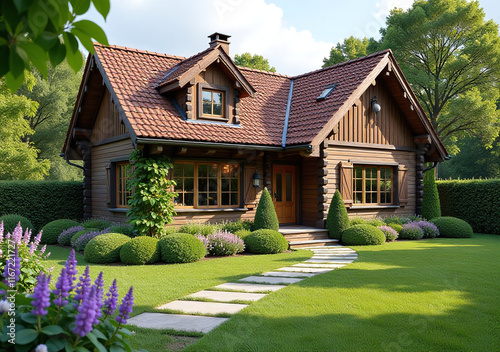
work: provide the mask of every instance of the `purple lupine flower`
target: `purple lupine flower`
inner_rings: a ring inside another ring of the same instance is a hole
[[[76,276],[78,272],[76,268],[77,262],[76,258],[75,257],[75,251],[76,250],[72,249],[65,264],[65,266],[67,269],[67,273],[69,277],[71,280],[71,290],[75,289],[74,288],[74,281],[76,280]]]
[[[20,221],[17,226],[15,228],[12,234],[12,241],[16,244],[21,244],[22,234],[23,236],[22,229]]]
[[[4,232],[4,225],[3,220],[0,224],[0,242],[4,241],[3,240]]]
[[[50,300],[50,296],[49,283],[52,277],[46,277],[45,273],[41,272],[37,279],[37,284],[34,289],[34,292],[32,296],[33,299],[32,304],[33,308],[31,312],[32,314],[40,316],[44,316],[48,313],[47,308],[51,306]]]
[[[78,312],[75,318],[75,327],[73,328],[73,332],[83,338],[88,332],[92,331],[96,313],[97,312],[96,303],[96,286],[93,284],[89,291],[86,292],[83,298],[81,303],[78,308]]]
[[[26,228],[23,238],[22,242],[27,245],[28,244],[29,244],[31,237],[31,229],[27,228]]]
[[[102,315],[103,297],[104,294],[103,291],[104,282],[103,277],[103,273],[102,270],[95,281],[95,286],[97,287],[96,294],[96,306],[97,308],[95,324],[98,324],[99,322],[98,320]]]
[[[40,243],[43,231],[42,229],[35,237],[34,242],[37,247]]]
[[[71,282],[69,277],[67,273],[67,268],[63,267],[60,275],[56,284],[56,289],[51,292],[58,297],[53,301],[55,305],[60,307],[65,306],[68,302],[67,297],[69,297],[69,293],[71,288]]]
[[[122,303],[119,308],[119,313],[117,317],[116,316],[116,321],[120,324],[126,324],[129,317],[129,315],[132,311],[132,309],[134,302],[133,291],[133,287],[131,286],[129,290],[123,299],[122,298]]]
[[[11,238],[11,234],[12,233],[8,232],[5,238],[6,239],[10,239]]]
[[[109,291],[106,295],[108,298],[105,300],[104,305],[105,305],[104,314],[109,315],[113,315],[115,312],[117,304],[118,296],[117,282],[115,278],[112,284],[109,289]]]
[[[91,285],[91,281],[89,271],[89,266],[86,267],[86,268],[83,276],[80,276],[78,284],[76,286],[76,295],[74,296],[75,302],[76,300],[75,307],[83,299],[90,289]]]
[[[45,245],[41,248],[40,253],[40,255],[43,255],[46,250],[47,245]]]
[[[29,251],[30,256],[31,255],[33,255],[37,247],[35,244],[36,243],[31,243]]]

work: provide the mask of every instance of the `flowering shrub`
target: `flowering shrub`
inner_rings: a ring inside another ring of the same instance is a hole
[[[88,266],[75,286],[77,272],[75,254],[74,249],[70,254],[55,284],[55,289],[51,291],[49,287],[52,278],[44,273],[40,273],[32,296],[17,295],[15,312],[16,316],[15,334],[6,333],[0,334],[0,341],[4,346],[8,343],[16,343],[16,350],[35,351],[131,351],[128,338],[132,333],[121,326],[126,324],[133,307],[133,288],[131,287],[123,299],[118,311],[117,319],[112,319],[117,307],[118,299],[116,280],[115,279],[104,299],[104,283],[101,271],[93,284],[90,277]],[[7,314],[8,307],[7,300],[0,296],[0,311],[3,326],[8,327],[11,317]]]
[[[415,224],[421,228],[424,234],[424,238],[434,238],[440,235],[439,229],[438,229],[436,225],[430,222],[422,220],[414,222],[414,224]]]
[[[245,247],[243,240],[239,237],[233,234],[226,231],[221,231],[214,234],[206,236],[207,237],[201,235],[197,236],[204,245],[207,250],[207,254],[213,256],[230,256],[244,251]]]
[[[399,236],[400,239],[417,240],[423,238],[424,234],[424,233],[420,227],[414,222],[406,224],[404,224]]]
[[[4,230],[3,222],[0,223],[0,271],[5,279],[7,279],[9,272],[16,271],[16,282],[19,290],[24,291],[31,292],[36,283],[36,277],[42,272],[47,272],[41,261],[42,258],[47,258],[51,253],[45,255],[46,246],[43,246],[39,251],[38,247],[42,236],[42,232],[38,233],[32,240],[31,230],[27,228],[24,233],[20,223],[19,223],[12,233],[7,233],[4,238]],[[13,252],[16,254],[13,256],[8,254]],[[9,287],[14,289],[14,286],[11,286],[9,281]]]
[[[108,233],[110,232],[110,228],[105,228],[107,229],[96,231],[90,231],[83,234],[77,238],[74,242],[73,248],[74,248],[78,251],[84,251],[85,248],[88,243],[94,238],[102,234]]]
[[[384,226],[380,226],[378,227],[384,234],[386,238],[386,242],[390,242],[395,241],[398,237],[398,232],[393,228],[389,226],[385,225]]]
[[[71,245],[71,239],[76,233],[84,230],[83,226],[80,225],[78,226],[71,227],[61,232],[58,238],[58,242],[60,245],[67,246]]]

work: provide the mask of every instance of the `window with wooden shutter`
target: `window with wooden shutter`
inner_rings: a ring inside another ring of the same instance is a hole
[[[344,202],[347,206],[351,206],[353,203],[353,191],[352,187],[353,181],[353,167],[352,163],[346,162],[340,162],[340,192]]]
[[[399,204],[400,206],[404,206],[408,204],[408,170],[405,165],[399,165],[398,170],[398,192]]]

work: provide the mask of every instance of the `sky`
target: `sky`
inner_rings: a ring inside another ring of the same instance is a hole
[[[296,75],[320,68],[323,62],[323,58],[328,56],[331,48],[349,36],[380,38],[379,29],[385,25],[385,19],[391,9],[396,7],[406,9],[412,6],[413,0],[250,0],[111,0],[111,10],[106,21],[93,9],[83,17],[95,21],[105,30],[110,44],[174,55],[189,57],[207,48],[209,40],[207,36],[215,32],[231,35],[230,56],[246,52],[263,55],[278,72],[289,75]],[[485,18],[500,23],[500,2],[496,0],[479,0],[485,12]]]

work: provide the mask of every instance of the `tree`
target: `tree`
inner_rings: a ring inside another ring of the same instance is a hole
[[[340,192],[336,190],[332,198],[329,209],[326,222],[326,226],[328,230],[329,236],[331,238],[341,239],[341,235],[343,231],[349,227],[350,223],[346,208]]]
[[[81,180],[82,176],[81,170],[66,164],[59,154],[64,141],[76,98],[81,77],[81,71],[75,73],[65,60],[59,65],[53,69],[48,62],[48,72],[46,80],[38,70],[32,67],[32,73],[37,81],[31,90],[24,84],[17,93],[37,102],[38,106],[34,115],[24,115],[34,133],[25,136],[24,141],[31,141],[40,150],[39,158],[50,160],[50,167],[49,174],[44,178],[51,180]]]
[[[271,196],[266,187],[262,193],[257,207],[255,216],[254,221],[254,230],[264,229],[268,229],[276,231],[280,230],[279,229],[279,222],[277,216]]]
[[[2,0],[0,8],[0,78],[5,77],[5,84],[14,92],[23,84],[25,71],[30,69],[31,62],[46,78],[47,74],[47,60],[55,66],[66,60],[76,73],[82,66],[83,62],[79,49],[78,40],[90,53],[94,53],[92,38],[104,44],[108,44],[107,38],[103,30],[94,22],[87,20],[81,20],[77,21],[77,17],[86,13],[90,9],[91,2],[105,20],[110,10],[110,0],[60,0],[56,1],[38,0],[27,1],[11,0]]]
[[[435,182],[434,170],[429,170],[425,173],[424,180],[424,190],[423,188],[424,196],[421,211],[421,213],[424,219],[430,220],[441,217],[441,212],[439,195],[436,183]]]
[[[31,142],[23,142],[22,138],[27,135],[34,133],[28,123],[24,118],[25,115],[30,116],[34,115],[38,104],[25,97],[16,95],[10,92],[6,84],[4,79],[0,79],[0,180],[41,180],[47,173],[50,163],[46,160],[37,160],[38,152]],[[34,77],[30,74],[26,76],[27,87],[32,87],[34,83]]]
[[[257,69],[265,71],[276,72],[276,70],[274,67],[270,67],[270,65],[267,59],[260,55],[254,54],[253,56],[247,52],[240,55],[236,54],[234,60],[237,65],[250,68]]]
[[[417,96],[424,107],[432,124],[450,152],[458,152],[457,140],[469,135],[474,135],[480,137],[484,145],[489,146],[498,135],[500,116],[495,104],[499,96],[498,85],[500,81],[500,44],[497,25],[492,21],[485,21],[484,14],[477,1],[455,0],[417,0],[409,10],[394,9],[387,19],[387,28],[381,31],[383,35],[380,43],[382,48],[391,48],[401,67]]]
[[[362,40],[351,35],[351,37],[344,39],[343,43],[337,43],[337,45],[331,49],[329,58],[323,58],[323,67],[327,67],[336,64],[340,63],[357,58],[362,57],[377,51],[378,43],[372,38],[369,39],[365,36]]]

